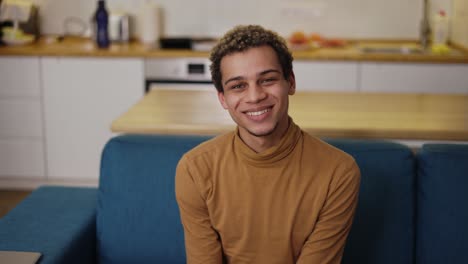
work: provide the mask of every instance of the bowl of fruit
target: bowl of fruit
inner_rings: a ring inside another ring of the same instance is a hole
[[[288,38],[288,43],[289,47],[293,50],[311,50],[319,48],[341,48],[346,46],[347,42],[344,40],[336,38],[327,38],[317,33],[306,34],[304,31],[294,31]]]
[[[21,29],[17,28],[10,27],[6,27],[2,29],[3,35],[2,40],[5,44],[10,45],[25,45],[31,43],[35,40],[35,36],[31,34],[27,34],[22,31]]]

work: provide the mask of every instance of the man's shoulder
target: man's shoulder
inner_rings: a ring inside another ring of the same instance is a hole
[[[354,159],[351,155],[340,149],[328,143],[321,139],[307,133],[308,132],[303,132],[304,138],[304,147],[305,151],[313,153],[321,159],[327,160],[329,162],[334,162],[340,163],[344,162],[349,163],[355,163]]]
[[[340,180],[344,180],[359,181],[360,175],[360,170],[353,156],[338,148],[318,138],[308,134],[304,132],[304,146],[305,156],[315,158],[315,162],[311,162],[310,164],[322,164],[323,169],[334,172],[329,175],[338,175],[341,177],[335,177],[335,179]]]

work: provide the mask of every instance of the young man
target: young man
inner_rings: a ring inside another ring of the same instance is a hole
[[[283,40],[275,33],[258,26],[239,26],[228,32],[211,52],[211,72],[221,105],[228,111],[237,125],[236,130],[205,142],[184,155],[178,165],[176,175],[176,195],[184,228],[187,263],[192,264],[228,263],[279,264],[299,263],[306,264],[340,263],[346,239],[350,229],[357,202],[360,177],[359,169],[351,156],[302,131],[288,115],[289,96],[295,93],[295,78],[292,68],[292,56]]]

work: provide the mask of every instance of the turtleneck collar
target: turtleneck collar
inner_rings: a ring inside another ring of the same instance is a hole
[[[292,118],[289,118],[289,126],[286,132],[277,145],[271,147],[260,153],[256,152],[243,142],[239,135],[239,130],[237,127],[234,142],[234,148],[236,152],[240,157],[253,165],[259,166],[266,165],[277,162],[283,159],[293,150],[296,145],[302,134],[300,128],[293,122]]]

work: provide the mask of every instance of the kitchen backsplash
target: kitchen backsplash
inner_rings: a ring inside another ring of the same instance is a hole
[[[453,42],[460,44],[468,48],[468,0],[453,0],[453,10],[451,28],[451,38]]]
[[[287,35],[296,30],[302,30],[308,33],[316,32],[331,37],[353,38],[402,39],[415,39],[419,37],[419,27],[422,16],[422,10],[423,0],[271,0],[195,0],[191,1],[183,0],[154,0],[161,7],[163,22],[161,33],[166,36],[210,36],[217,37],[236,24],[260,24],[273,29],[283,35]],[[64,21],[70,17],[75,17],[89,23],[96,5],[96,0],[34,0],[40,7],[42,32],[46,34],[64,34]],[[110,10],[124,10],[137,17],[140,6],[147,0],[107,0],[107,5]],[[452,12],[452,0],[431,0],[430,10],[432,15],[437,9],[444,9],[450,16]],[[467,0],[453,0],[460,3]]]

